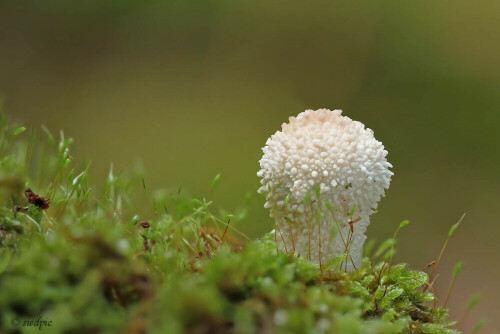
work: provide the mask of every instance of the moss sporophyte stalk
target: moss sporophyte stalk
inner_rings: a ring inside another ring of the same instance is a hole
[[[69,153],[72,141],[60,133],[59,140],[45,127],[36,135],[35,129],[12,127],[4,116],[0,122],[0,333],[28,333],[31,329],[18,325],[34,323],[37,319],[50,320],[50,327],[42,328],[53,333],[338,333],[346,334],[425,333],[456,333],[454,321],[448,321],[445,305],[454,298],[452,288],[461,266],[456,267],[450,287],[438,303],[433,285],[442,253],[430,267],[431,275],[402,264],[392,264],[398,233],[408,222],[397,225],[393,236],[371,251],[369,239],[363,253],[364,233],[380,199],[389,185],[391,175],[384,148],[362,124],[341,115],[340,111],[318,110],[299,114],[268,140],[261,161],[262,192],[267,192],[267,205],[276,224],[275,230],[255,240],[249,240],[239,229],[243,220],[252,221],[245,206],[230,214],[214,209],[211,199],[188,196],[184,190],[151,189],[143,174],[138,172],[109,173],[102,193],[95,191],[89,179],[88,166],[78,167],[79,156]],[[217,175],[208,190],[211,194],[223,185],[223,176]],[[478,302],[477,296],[469,304],[463,319]],[[449,232],[445,245],[458,225]]]

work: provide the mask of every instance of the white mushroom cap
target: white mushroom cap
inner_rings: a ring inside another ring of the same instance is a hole
[[[270,216],[276,220],[278,246],[289,253],[293,251],[319,264],[344,253],[349,226],[348,222],[354,207],[353,218],[362,218],[352,226],[354,231],[349,253],[352,258],[347,266],[348,271],[360,264],[362,259],[362,248],[365,238],[364,233],[369,223],[369,217],[375,210],[381,198],[389,186],[392,173],[389,169],[392,165],[386,160],[387,152],[381,142],[376,140],[371,129],[365,128],[363,124],[341,115],[341,110],[320,109],[315,111],[309,110],[289,119],[289,124],[282,124],[282,131],[278,131],[268,139],[263,150],[264,154],[260,162],[261,170],[256,174],[262,178],[260,192],[267,193],[265,208],[270,208]],[[331,228],[336,225],[335,219],[341,228],[334,237],[330,237]],[[325,202],[329,203],[333,210],[330,212]]]

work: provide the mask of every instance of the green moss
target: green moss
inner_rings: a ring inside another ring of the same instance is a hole
[[[31,332],[39,329],[26,326],[14,327],[12,320],[28,321],[39,319],[50,320],[52,325],[43,329],[53,333],[305,333],[455,333],[446,321],[446,310],[433,307],[434,294],[422,290],[429,280],[426,273],[412,270],[403,264],[390,265],[394,242],[383,244],[375,253],[387,261],[364,260],[362,268],[352,273],[337,271],[322,274],[317,266],[302,259],[282,253],[277,254],[272,232],[259,240],[247,241],[235,228],[244,214],[244,210],[234,215],[218,215],[212,212],[210,201],[181,196],[180,191],[147,191],[142,175],[118,176],[110,172],[103,195],[91,193],[86,173],[71,169],[68,147],[71,141],[62,136],[58,147],[52,146],[52,155],[30,147],[34,142],[19,140],[27,133],[18,133],[12,145],[0,144],[0,175],[14,176],[19,181],[51,199],[51,206],[45,212],[31,205],[26,212],[13,213],[11,193],[19,206],[28,205],[18,186],[1,193],[0,226],[0,332]],[[29,167],[34,159],[37,168]],[[26,152],[34,152],[29,160]]]

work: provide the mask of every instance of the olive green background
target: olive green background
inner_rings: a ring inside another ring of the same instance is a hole
[[[111,161],[118,171],[130,170],[140,161],[145,171],[148,188],[182,186],[195,196],[212,196],[219,207],[232,209],[242,205],[248,193],[252,194],[248,219],[239,227],[254,238],[273,228],[260,196],[255,194],[259,184],[256,174],[263,144],[288,118],[306,109],[336,108],[374,130],[376,138],[385,144],[396,175],[369,228],[368,236],[381,241],[391,235],[400,221],[407,218],[413,223],[400,233],[397,258],[419,268],[436,258],[450,226],[466,211],[464,223],[456,232],[444,256],[436,286],[442,304],[455,262],[465,262],[450,301],[453,317],[459,319],[471,294],[482,292],[481,304],[459,328],[469,331],[479,318],[488,318],[487,333],[499,328],[500,183],[498,173],[500,169],[500,1],[147,1],[46,1],[0,1],[0,90],[7,113],[17,121],[38,127],[42,123],[54,131],[62,128],[76,140],[73,153],[76,160],[92,159],[92,182],[102,184]],[[214,194],[210,195],[210,183],[218,172],[223,177]]]

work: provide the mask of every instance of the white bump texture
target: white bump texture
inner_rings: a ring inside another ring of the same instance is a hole
[[[393,173],[388,169],[393,166],[386,160],[387,152],[381,142],[375,140],[372,129],[367,129],[363,124],[341,115],[341,110],[320,109],[303,111],[296,117],[289,117],[289,123],[282,124],[282,130],[275,133],[266,143],[260,163],[261,170],[257,174],[261,179],[262,187],[258,190],[267,194],[265,207],[270,208],[270,215],[276,222],[276,240],[280,249],[289,253],[295,253],[321,265],[333,258],[344,253],[349,231],[349,223],[351,212],[354,206],[353,220],[360,218],[353,226],[352,244],[349,251],[350,257],[345,266],[348,271],[361,266],[363,245],[366,238],[364,234],[369,223],[369,217],[376,210],[378,203],[388,187]],[[324,201],[328,201],[333,211],[331,213]],[[288,195],[288,207],[284,206]]]

